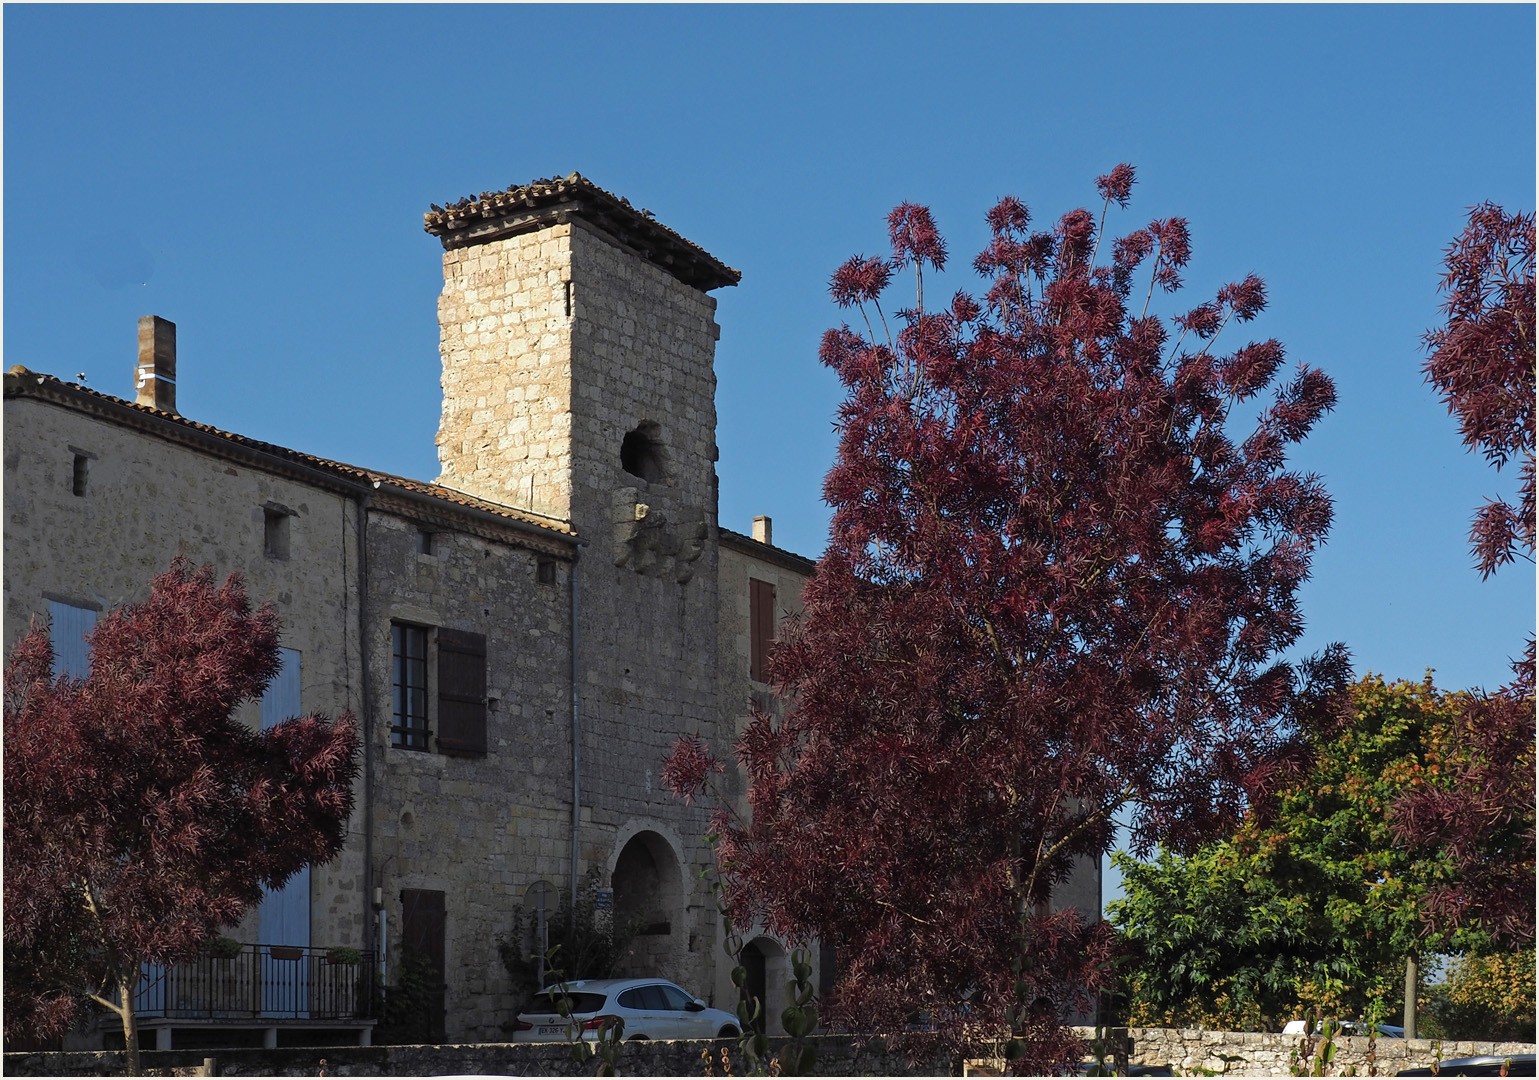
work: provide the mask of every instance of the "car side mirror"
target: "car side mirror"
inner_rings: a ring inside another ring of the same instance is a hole
[[[704,1011],[706,1007],[703,1003],[697,1000],[691,1000],[685,1007],[685,1011],[694,1012]]]

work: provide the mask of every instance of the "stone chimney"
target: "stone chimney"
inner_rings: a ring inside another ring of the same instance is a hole
[[[175,324],[157,316],[144,316],[138,320],[138,359],[136,367],[137,404],[165,412],[176,413],[176,349]]]
[[[766,515],[760,515],[753,519],[752,535],[754,540],[767,545],[772,545],[772,518]]]

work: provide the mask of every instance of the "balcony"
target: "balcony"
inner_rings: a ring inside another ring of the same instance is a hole
[[[171,965],[144,965],[135,996],[135,1010],[141,1019],[205,1021],[359,1021],[373,1019],[375,953],[290,946],[248,944],[229,957],[206,954],[188,962]]]

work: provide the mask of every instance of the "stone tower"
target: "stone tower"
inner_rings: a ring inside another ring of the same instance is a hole
[[[637,973],[668,973],[703,991],[713,965],[714,907],[700,893],[696,872],[708,858],[702,814],[667,795],[659,780],[661,761],[680,733],[716,738],[717,585],[714,348],[719,331],[709,290],[738,282],[739,274],[628,203],[575,174],[468,199],[426,215],[424,227],[444,244],[444,287],[440,298],[443,410],[438,439],[441,485],[569,522],[585,543],[578,565],[583,814],[592,816],[580,835],[584,868],[597,866],[615,891],[616,911],[652,928],[635,945]]]

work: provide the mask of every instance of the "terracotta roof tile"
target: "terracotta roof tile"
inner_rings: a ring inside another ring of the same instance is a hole
[[[601,188],[576,172],[564,177],[552,178],[467,197],[442,207],[435,204],[424,216],[424,230],[438,237],[446,248],[466,246],[542,227],[575,215],[589,221],[678,279],[704,291],[739,283],[741,274],[651,216],[649,211],[635,209],[627,200]]]

